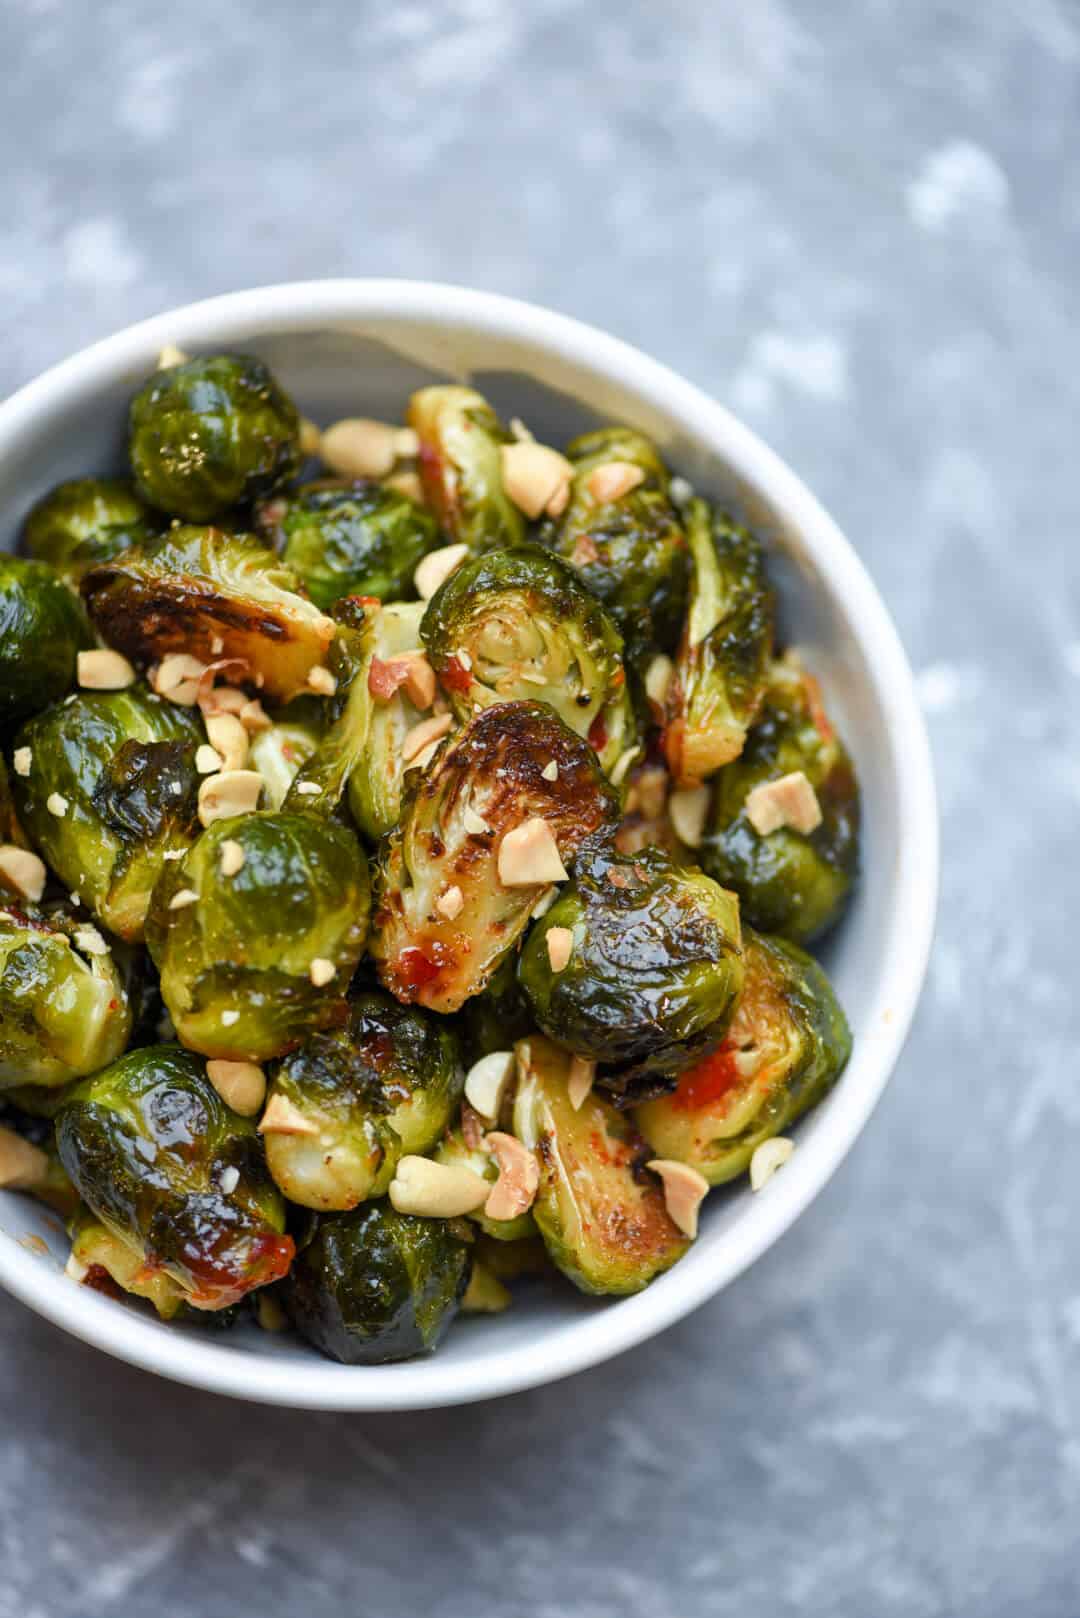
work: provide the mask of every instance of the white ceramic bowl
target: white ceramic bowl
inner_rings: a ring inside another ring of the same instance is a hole
[[[797,476],[726,410],[656,361],[593,328],[536,307],[482,292],[413,282],[345,280],[279,286],[221,296],[136,325],[56,366],[0,407],[0,531],[9,545],[28,506],[59,479],[120,466],[127,402],[168,341],[190,350],[245,348],[266,359],[307,414],[322,422],[357,413],[398,420],[408,393],[431,380],[471,379],[506,416],[517,415],[556,443],[600,420],[626,421],[654,436],[673,467],[706,493],[741,506],[770,539],[788,638],[804,649],[857,762],[864,802],[863,873],[856,900],[824,955],[854,1029],[854,1057],[832,1095],[797,1127],[798,1152],[759,1195],[742,1185],[710,1197],[699,1239],[684,1260],[635,1298],[607,1302],[585,1299],[568,1285],[523,1296],[507,1316],[460,1321],[434,1358],[386,1367],[352,1368],[331,1363],[296,1341],[245,1328],[221,1337],[197,1329],[168,1327],[65,1279],[66,1242],[57,1222],[27,1198],[0,1192],[0,1283],[38,1312],[88,1342],[148,1370],[218,1392],[285,1405],[346,1410],[383,1410],[456,1404],[534,1386],[595,1364],[655,1334],[725,1286],[773,1243],[817,1194],[849,1150],[883,1091],[907,1032],[925,973],[937,898],[937,823],[929,748],[908,665],[889,615],[852,548]]]

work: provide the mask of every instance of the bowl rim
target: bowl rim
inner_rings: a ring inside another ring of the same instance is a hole
[[[846,1081],[833,1091],[827,1123],[735,1223],[711,1266],[676,1267],[649,1288],[498,1355],[460,1364],[434,1357],[392,1366],[352,1368],[312,1357],[310,1364],[272,1354],[255,1354],[171,1331],[71,1282],[0,1231],[0,1284],[56,1326],[128,1363],[199,1388],[256,1402],[338,1411],[390,1411],[462,1404],[536,1387],[593,1366],[656,1335],[728,1285],[777,1240],[827,1183],[864,1127],[888,1082],[907,1035],[926,973],[936,914],[939,858],[938,818],[930,747],[910,667],[887,608],[850,543],[804,483],[756,434],[694,384],[629,344],[578,319],[503,295],[441,283],[383,278],[349,278],[282,283],[213,296],[133,324],[56,364],[0,404],[0,454],[35,434],[58,408],[86,398],[126,371],[148,366],[165,343],[200,345],[362,322],[376,325],[409,320],[524,341],[558,359],[583,365],[685,422],[689,434],[725,457],[747,484],[761,492],[800,536],[866,659],[894,761],[901,835],[895,882],[897,902],[888,916],[877,993],[866,1022],[874,1030],[857,1085]]]

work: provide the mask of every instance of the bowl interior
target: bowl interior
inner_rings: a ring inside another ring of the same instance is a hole
[[[61,478],[121,468],[127,402],[167,338],[193,350],[230,346],[256,352],[269,363],[306,413],[323,424],[354,413],[399,420],[407,394],[432,380],[470,380],[488,394],[504,417],[519,416],[543,439],[557,443],[598,422],[620,419],[655,435],[672,467],[704,492],[749,516],[765,534],[780,593],[785,639],[803,649],[854,756],[863,787],[865,839],[861,885],[851,911],[822,953],[853,1026],[856,1056],[832,1096],[796,1128],[800,1151],[762,1197],[739,1185],[710,1196],[699,1241],[684,1261],[639,1297],[610,1304],[588,1300],[568,1286],[523,1289],[506,1317],[460,1321],[432,1360],[372,1369],[335,1367],[296,1341],[245,1328],[220,1336],[195,1328],[163,1327],[144,1312],[87,1293],[60,1277],[68,1245],[58,1222],[28,1199],[0,1192],[0,1280],[60,1323],[127,1358],[205,1386],[288,1403],[387,1408],[448,1402],[545,1380],[641,1339],[721,1286],[768,1244],[824,1182],[864,1121],[888,1075],[917,993],[932,919],[935,851],[929,765],[906,666],[881,603],[827,517],[775,458],[700,394],[621,345],[551,316],[541,330],[498,299],[429,312],[420,298],[412,308],[360,307],[342,291],[337,306],[314,309],[297,296],[260,307],[231,298],[159,319],[100,346],[0,409],[0,544],[12,548],[24,511]],[[912,911],[911,883],[921,870],[921,910]]]

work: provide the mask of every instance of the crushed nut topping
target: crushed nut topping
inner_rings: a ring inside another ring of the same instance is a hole
[[[217,1059],[207,1062],[207,1077],[222,1099],[232,1110],[245,1117],[255,1116],[263,1106],[266,1092],[266,1080],[263,1068],[254,1062]]]
[[[205,778],[199,790],[198,801],[198,817],[202,826],[207,827],[216,820],[253,812],[256,808],[263,788],[262,777],[255,771],[241,770],[218,773]]]
[[[312,984],[316,987],[324,987],[332,981],[337,973],[337,969],[333,962],[325,958],[316,957],[311,962],[309,968],[309,977]]]
[[[515,1057],[512,1049],[490,1053],[481,1058],[469,1069],[465,1083],[465,1097],[470,1106],[483,1118],[492,1122],[498,1118],[506,1091],[515,1073]]]
[[[540,817],[531,817],[503,837],[498,850],[498,877],[504,887],[523,887],[565,881],[568,875],[561,859],[555,837],[548,823]]]
[[[449,713],[434,716],[415,725],[407,732],[402,742],[402,759],[407,763],[416,758],[433,742],[441,738],[452,728],[452,717]]]
[[[50,793],[46,801],[46,809],[57,818],[63,818],[66,814],[69,806],[68,801],[62,794],[55,792]]]
[[[574,938],[571,928],[554,926],[548,929],[546,936],[547,949],[551,971],[555,973],[561,973],[569,963],[573,950]]]
[[[399,429],[371,418],[346,418],[330,426],[321,434],[319,453],[326,465],[342,476],[353,478],[380,478],[391,472],[400,452],[397,447]]]
[[[803,771],[796,771],[774,780],[760,783],[751,790],[745,801],[745,815],[759,835],[766,836],[779,829],[788,827],[805,835],[816,829],[822,822],[822,813],[816,792]]]
[[[680,840],[690,848],[699,848],[702,842],[709,803],[709,789],[705,784],[673,791],[668,800],[668,811],[672,826]]]
[[[618,500],[644,482],[645,474],[642,468],[629,462],[612,461],[596,468],[589,477],[587,485],[591,497],[598,503],[608,503]]]
[[[32,749],[28,746],[22,746],[14,750],[13,757],[13,764],[16,775],[24,778],[30,776],[32,765]]]
[[[237,840],[230,838],[223,841],[220,851],[220,869],[223,876],[228,877],[236,875],[242,868],[245,862],[246,856],[244,848]]]
[[[500,455],[503,484],[509,498],[531,519],[535,520],[555,501],[564,510],[573,469],[569,461],[557,451],[528,439],[501,446]]]
[[[574,1054],[571,1062],[567,1080],[567,1093],[573,1110],[579,1111],[592,1089],[595,1077],[596,1062]]]
[[[198,902],[200,896],[197,891],[189,888],[180,888],[169,901],[168,906],[169,911],[176,911]]]
[[[461,914],[464,904],[464,899],[461,888],[456,885],[451,885],[435,902],[435,910],[446,919],[451,921]]]
[[[196,771],[201,775],[207,775],[215,773],[221,770],[223,765],[223,759],[215,749],[209,744],[202,744],[196,749],[195,760]]]
[[[118,652],[107,649],[88,650],[77,653],[77,682],[84,689],[111,690],[125,689],[135,682],[136,672],[130,662]]]
[[[698,1234],[698,1217],[700,1206],[709,1189],[708,1183],[700,1173],[689,1165],[674,1160],[654,1159],[647,1162],[647,1167],[658,1175],[662,1182],[668,1214],[679,1230],[692,1239]]]
[[[760,1144],[753,1152],[750,1163],[750,1179],[752,1190],[760,1191],[776,1172],[780,1168],[789,1161],[795,1151],[795,1143],[787,1137],[776,1136]]]
[[[494,1220],[508,1220],[516,1218],[528,1211],[534,1202],[539,1183],[539,1165],[536,1155],[514,1136],[503,1132],[493,1132],[486,1136],[485,1147],[496,1159],[499,1169],[499,1176],[484,1205],[485,1216]]]
[[[41,900],[47,877],[47,871],[44,863],[36,854],[14,845],[0,845],[0,882],[5,882],[25,899],[35,902]]]
[[[318,1126],[310,1120],[283,1094],[277,1092],[270,1098],[256,1131],[265,1134],[273,1133],[308,1136],[316,1136],[319,1132]],[[249,1064],[227,1064],[231,1066]]]
[[[469,547],[464,544],[455,544],[430,551],[420,562],[414,572],[414,585],[420,598],[427,601],[447,578],[465,561],[469,554]]]
[[[491,1188],[487,1180],[467,1167],[440,1164],[419,1156],[408,1154],[400,1159],[388,1190],[389,1199],[397,1212],[427,1217],[455,1218],[472,1212],[486,1202]]]

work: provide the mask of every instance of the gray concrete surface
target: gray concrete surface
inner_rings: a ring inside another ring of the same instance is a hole
[[[0,119],[0,391],[130,319],[217,290],[297,276],[379,273],[440,277],[521,294],[600,322],[653,351],[735,406],[802,471],[861,547],[898,620],[919,675],[940,769],[946,865],[939,940],[920,1019],[895,1082],[855,1154],[798,1228],[729,1292],[654,1344],[566,1385],[462,1412],[369,1419],[268,1412],[169,1387],[87,1350],[0,1297],[0,1618],[380,1616],[384,1618],[712,1618],[825,1614],[845,1618],[1074,1618],[1080,1608],[1080,1216],[1077,962],[1067,923],[1080,901],[1075,835],[1080,804],[1079,456],[1080,8],[1066,0],[817,0],[590,0],[409,0],[377,4],[0,2],[5,71]]]

